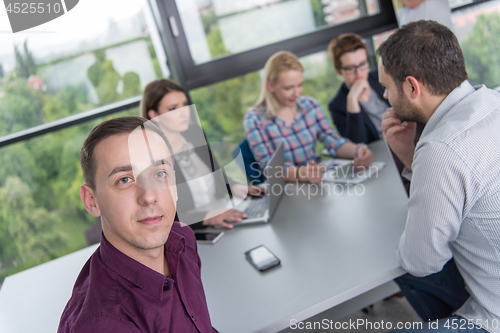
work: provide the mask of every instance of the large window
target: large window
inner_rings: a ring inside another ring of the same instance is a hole
[[[328,42],[335,36],[343,32],[355,31],[366,37],[397,27],[391,1],[372,0],[181,0],[163,0],[158,2],[163,24],[170,28],[166,33],[171,58],[175,67],[177,77],[186,88],[193,89],[246,74],[260,69],[271,54],[280,50],[288,50],[300,56],[306,55],[326,49]]]
[[[79,191],[83,178],[79,163],[79,154],[84,140],[91,129],[106,118],[101,118],[96,120],[0,148],[0,283],[7,276],[30,267],[86,247],[99,241],[100,231],[99,222],[86,212],[80,199]],[[133,109],[113,115],[113,117],[138,114],[138,108]],[[66,97],[69,99],[76,98],[68,93]],[[60,104],[72,103],[61,99]]]
[[[238,53],[306,34],[325,27],[336,25],[379,13],[378,0],[347,0],[342,1],[332,0],[239,0],[176,0],[177,5],[192,57],[195,64],[201,64],[223,55]]]
[[[495,88],[500,87],[500,0],[486,2],[460,10],[453,11],[452,20],[454,25],[454,29],[463,51],[470,82],[475,85],[480,84],[485,84],[491,88]]]
[[[110,0],[104,1],[88,0],[82,1],[72,10],[55,20],[21,33],[13,34],[2,34],[0,41],[0,137],[12,133],[52,121],[141,94],[142,88],[150,81],[168,74],[165,65],[159,62],[150,30],[150,22],[145,1],[129,1],[126,6],[121,6],[121,0]],[[1,26],[6,30],[10,30],[7,19]]]

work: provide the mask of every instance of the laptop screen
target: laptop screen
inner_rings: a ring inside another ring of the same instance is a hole
[[[266,166],[265,175],[267,179],[268,186],[267,190],[269,194],[269,218],[271,219],[278,205],[284,191],[285,181],[284,177],[285,173],[284,162],[285,164],[283,142],[280,143],[277,148],[269,160]]]

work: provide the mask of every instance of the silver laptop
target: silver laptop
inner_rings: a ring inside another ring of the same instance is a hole
[[[266,223],[270,221],[278,205],[284,191],[285,182],[284,177],[284,162],[285,164],[283,143],[281,142],[267,163],[265,170],[267,194],[258,198],[249,196],[248,198],[237,205],[234,208],[244,212],[247,214],[247,218],[242,220],[240,223],[235,223],[234,226],[252,223]],[[233,208],[230,202],[227,208]]]

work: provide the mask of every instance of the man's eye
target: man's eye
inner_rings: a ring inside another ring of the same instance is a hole
[[[163,171],[159,171],[155,173],[155,177],[158,178],[166,178],[168,175],[166,171],[162,170]]]
[[[119,179],[117,183],[121,184],[125,184],[130,182],[131,180],[131,178],[129,177],[123,177]]]

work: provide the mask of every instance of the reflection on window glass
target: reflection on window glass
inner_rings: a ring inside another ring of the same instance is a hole
[[[149,29],[157,29],[149,23],[145,0],[128,1],[125,7],[120,0],[86,0],[79,3],[74,9],[57,19],[19,34],[3,34],[0,40],[0,137],[12,133],[74,114],[141,94],[142,88],[149,82],[163,75],[156,56]]]
[[[254,72],[242,76],[190,91],[190,95],[199,115],[201,124],[207,136],[208,142],[229,142],[237,144],[246,137],[243,127],[243,118],[248,109],[255,104],[259,96],[261,80],[261,72]],[[331,59],[328,52],[325,51],[299,58],[305,69],[304,76],[305,80],[303,94],[311,96],[317,99],[329,118],[328,105],[329,101],[333,98],[343,81],[341,76],[336,73]],[[222,161],[228,161],[232,159],[230,155],[216,157]],[[318,141],[318,152],[322,149],[321,145]]]
[[[126,115],[139,115],[138,107],[117,114],[1,148],[0,150],[0,283],[7,276],[99,242],[100,236],[100,222],[86,212],[79,194],[80,185],[84,183],[79,161],[79,155],[84,140],[93,127],[104,120]]]
[[[454,26],[455,33],[461,45],[466,63],[469,79],[472,84],[485,84],[492,89],[500,86],[500,41],[498,36],[500,36],[500,1],[490,1],[479,5],[466,8],[466,9],[453,12],[452,19]]]
[[[321,28],[343,23],[379,13],[379,5],[377,0],[231,0],[177,0],[176,2],[189,46],[195,64],[201,64],[223,55],[234,54],[309,33]]]

